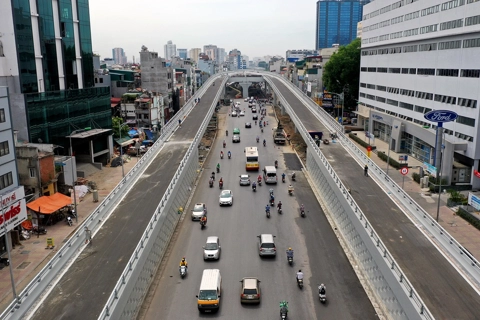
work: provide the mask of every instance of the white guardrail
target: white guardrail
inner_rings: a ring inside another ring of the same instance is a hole
[[[166,139],[175,131],[178,125],[178,120],[188,115],[195,105],[194,99],[203,95],[208,88],[208,84],[201,88],[177,114],[165,125],[159,138],[145,154],[139,159],[137,164],[132,168],[111,192],[84,221],[77,229],[77,230],[65,243],[44,267],[0,315],[0,319],[20,319],[25,316],[52,284],[56,283],[64,272],[64,268],[72,262],[72,259],[76,259],[86,245],[87,234],[86,229],[89,230],[88,234],[95,234],[105,219],[107,219],[112,211],[124,194],[137,180],[162,148]]]
[[[265,78],[271,87],[276,91],[280,98],[282,104],[287,110],[296,127],[308,145],[307,150],[317,159],[314,159],[318,166],[322,166],[327,170],[322,170],[322,174],[329,174],[329,183],[331,188],[336,187],[338,191],[335,196],[342,198],[336,205],[341,205],[343,210],[350,210],[350,218],[355,216],[357,221],[351,221],[359,235],[353,239],[356,243],[347,242],[354,253],[354,246],[359,247],[359,237],[373,258],[367,260],[371,264],[373,259],[376,265],[375,271],[377,275],[376,281],[382,281],[383,288],[371,285],[377,296],[385,295],[390,291],[397,301],[389,301],[390,306],[386,306],[387,310],[397,313],[393,317],[399,319],[434,319],[427,307],[392,256],[363,213],[319,148],[315,143],[302,123],[286,100],[268,76]],[[366,263],[364,259],[357,259],[362,263]],[[389,303],[383,299],[382,303]],[[385,285],[389,286],[387,291]],[[350,237],[343,235],[347,239]],[[358,253],[356,258],[360,258]],[[370,276],[368,280],[373,280]]]
[[[297,87],[280,76],[276,77],[283,82],[299,99],[303,101],[308,108],[317,118],[321,122],[329,128],[332,132],[336,132],[342,143],[359,161],[363,165],[368,163],[369,169],[369,174],[373,174],[377,179],[390,193],[409,213],[431,236],[435,238],[437,244],[447,253],[449,257],[455,261],[455,267],[460,267],[463,276],[473,284],[476,290],[480,285],[480,262],[472,255],[429,214],[417,203],[394,181],[347,137],[343,132],[343,126],[333,119],[326,111],[321,108],[306,95]]]
[[[150,221],[140,240],[98,318],[102,320],[109,319],[135,319],[149,287],[154,278],[151,274],[155,274],[165,253],[180,217],[177,212],[178,206],[184,206],[191,192],[193,183],[198,175],[198,147],[214,112],[218,100],[223,91],[219,90],[211,105],[207,114],[180,164],[159,204],[153,213]],[[204,86],[208,88],[214,80],[222,76],[212,77]],[[186,171],[191,171],[195,172],[186,178]],[[226,83],[227,78],[223,79],[222,86]]]

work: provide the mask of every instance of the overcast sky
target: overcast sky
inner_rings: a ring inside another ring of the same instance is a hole
[[[130,62],[135,55],[137,61],[142,45],[164,57],[164,46],[170,39],[179,48],[203,48],[204,45],[213,44],[225,49],[227,53],[234,48],[238,49],[251,60],[255,57],[262,57],[266,55],[284,55],[287,49],[314,49],[315,39],[316,0],[173,0],[169,1],[161,0],[93,0],[89,1],[92,33],[93,52],[101,54],[101,58],[112,57],[112,48],[119,47],[124,49]]]

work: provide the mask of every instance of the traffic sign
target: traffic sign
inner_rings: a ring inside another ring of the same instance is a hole
[[[408,168],[406,167],[404,167],[400,169],[400,173],[403,175],[407,175],[408,173]]]

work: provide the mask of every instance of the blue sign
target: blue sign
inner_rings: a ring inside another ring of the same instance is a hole
[[[383,122],[383,117],[379,115],[375,114],[372,114],[372,118],[376,119],[377,120],[382,120]]]
[[[452,111],[446,110],[432,110],[424,115],[424,118],[430,121],[439,123],[450,122],[455,120],[458,116],[458,114]]]

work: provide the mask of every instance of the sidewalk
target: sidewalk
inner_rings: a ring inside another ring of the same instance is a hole
[[[480,231],[461,218],[457,216],[453,210],[446,206],[447,199],[449,198],[449,193],[441,194],[439,213],[439,224],[477,259],[480,259]],[[419,172],[419,169],[410,168],[409,173],[405,176],[403,189],[409,194],[411,198],[415,201],[428,213],[435,219],[437,215],[438,198],[438,194],[432,194],[422,191],[419,184],[412,179],[412,172]],[[402,188],[403,175],[396,169],[389,165],[389,176]],[[379,158],[376,153],[371,152],[371,160],[377,164],[386,173],[387,163]],[[388,153],[388,143],[375,138],[375,145],[377,148],[377,152],[382,152]],[[418,166],[423,164],[421,162],[409,156],[407,161],[409,166]],[[390,158],[398,161],[398,154],[390,150]],[[363,132],[358,132],[357,136],[368,143],[368,138],[365,137]],[[367,152],[365,148],[358,144],[352,140],[365,154]]]
[[[30,239],[21,241],[21,245],[16,247],[11,252],[11,265],[13,269],[13,274],[17,296],[55,254],[61,247],[65,241],[75,232],[77,228],[103,200],[122,179],[122,170],[121,166],[113,168],[108,166],[85,178],[97,183],[99,198],[99,202],[94,203],[92,194],[88,193],[81,201],[77,203],[78,223],[74,222],[72,228],[65,222],[59,222],[55,225],[46,227],[47,231],[47,235],[32,235]],[[0,269],[0,312],[3,312],[13,300],[12,286],[9,268],[11,266]],[[130,161],[124,164],[125,175],[135,166],[138,160],[133,156]],[[55,247],[54,249],[46,249],[46,238],[53,238]]]

